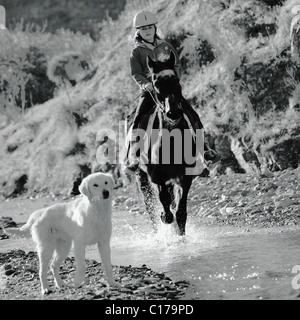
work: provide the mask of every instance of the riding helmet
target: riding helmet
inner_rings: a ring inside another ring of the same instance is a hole
[[[148,11],[144,10],[142,10],[136,14],[133,20],[133,26],[136,28],[138,28],[150,25],[157,24],[158,22],[157,17],[152,13]]]

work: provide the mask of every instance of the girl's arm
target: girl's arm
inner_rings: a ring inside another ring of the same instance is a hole
[[[131,75],[134,80],[141,88],[142,89],[144,89],[146,84],[151,83],[143,74],[143,69],[137,51],[133,50],[130,56],[130,61]]]

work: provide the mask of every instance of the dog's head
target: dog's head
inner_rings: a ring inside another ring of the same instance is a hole
[[[114,183],[114,181],[111,175],[110,174],[102,173],[95,173],[90,175],[83,179],[79,187],[79,191],[91,201],[91,202],[99,200],[111,200]]]

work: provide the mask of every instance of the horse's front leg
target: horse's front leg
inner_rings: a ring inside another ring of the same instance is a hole
[[[174,186],[172,184],[168,184],[168,185],[163,184],[158,186],[159,192],[159,197],[164,209],[164,212],[161,213],[161,218],[162,222],[166,224],[170,224],[174,221],[174,217],[172,211],[171,213],[170,207],[173,201],[174,196],[173,194],[173,190]]]
[[[139,174],[137,175],[137,179],[139,186],[140,189],[143,195],[144,201],[146,207],[146,211],[149,215],[154,231],[158,231],[157,221],[157,217],[155,214],[156,202],[156,198],[150,181],[149,180],[148,176],[144,171],[140,170],[139,169]]]
[[[185,176],[182,181],[181,185],[182,189],[182,195],[179,201],[176,213],[176,220],[179,230],[179,235],[185,235],[185,229],[187,218],[187,200],[189,189],[190,189],[193,178],[192,176]]]

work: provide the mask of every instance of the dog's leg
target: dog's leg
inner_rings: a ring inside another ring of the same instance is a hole
[[[101,259],[104,272],[105,275],[108,283],[111,286],[116,287],[120,287],[120,286],[113,278],[111,260],[110,246],[109,242],[98,242],[98,248]]]
[[[53,254],[53,250],[54,250],[51,244],[46,246],[43,243],[43,247],[39,245],[37,247],[37,251],[39,259],[39,274],[41,286],[41,291],[42,295],[51,293],[51,291],[48,284],[47,277],[47,272],[49,263],[51,258]]]
[[[78,287],[82,286],[84,283],[85,274],[86,270],[85,255],[85,247],[82,243],[81,241],[76,242],[75,240],[74,242],[74,251],[76,268],[74,282],[75,286]]]
[[[72,241],[71,239],[67,239],[61,240],[63,239],[57,239],[57,244],[54,255],[54,258],[51,265],[51,269],[54,276],[54,278],[55,286],[59,289],[61,289],[65,285],[60,276],[59,275],[59,269],[64,260],[66,259],[70,251]]]

